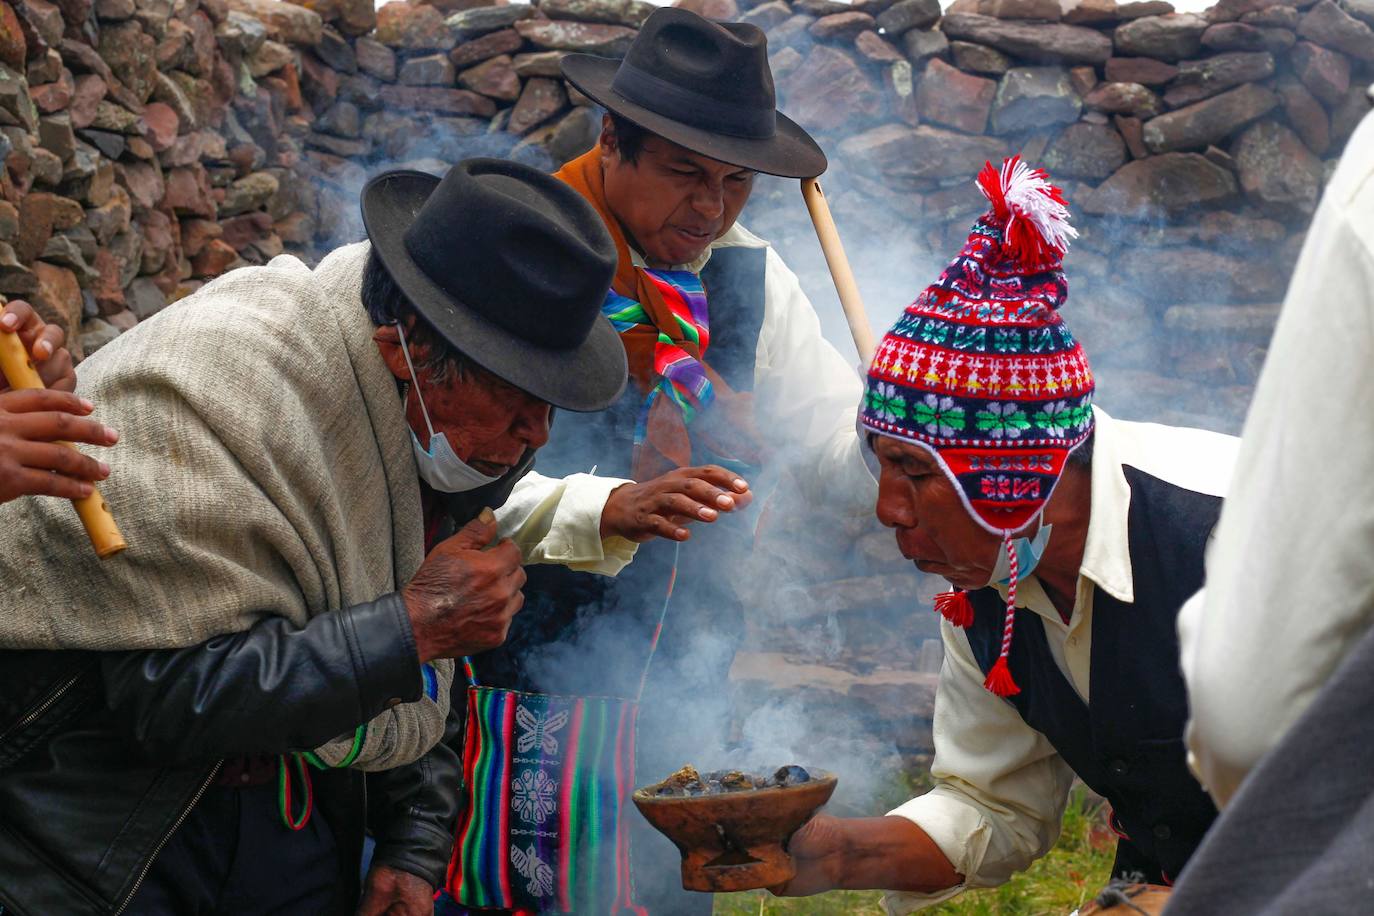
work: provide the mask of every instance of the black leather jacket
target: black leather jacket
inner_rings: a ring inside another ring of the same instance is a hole
[[[372,602],[317,616],[299,628],[280,618],[267,618],[245,632],[219,637],[191,648],[123,653],[0,652],[0,916],[113,916],[128,906],[157,854],[215,777],[226,755],[309,750],[352,730],[393,703],[419,700],[422,678],[408,615],[398,594],[389,594]],[[463,686],[458,684],[443,740],[416,763],[377,774],[343,770],[313,773],[317,816],[326,816],[339,847],[341,874],[355,883],[347,897],[355,902],[364,827],[378,842],[373,860],[443,884],[461,801],[461,769],[458,754],[465,711]],[[487,487],[443,501],[451,526],[474,517],[483,506],[499,507],[534,462],[531,451],[517,468]]]
[[[0,652],[0,912],[26,915],[119,913],[136,892],[151,861],[217,774],[224,755],[310,749],[372,718],[392,702],[417,700],[422,681],[408,617],[398,594],[315,618],[302,628],[271,617],[249,630],[186,649],[117,654]],[[349,770],[315,774],[316,801],[339,841],[342,875],[356,877],[368,796],[378,845],[375,859],[439,883],[448,862],[461,775],[456,754],[442,742],[415,764],[367,777]],[[450,716],[450,732],[461,730],[461,707]]]

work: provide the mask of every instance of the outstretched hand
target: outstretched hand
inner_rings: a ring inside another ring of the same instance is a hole
[[[642,483],[632,483],[621,486],[611,493],[603,509],[600,531],[602,539],[617,536],[639,543],[658,537],[681,542],[691,538],[686,525],[693,522],[715,522],[720,515],[746,507],[753,500],[747,482],[736,474],[716,465],[679,468]]]

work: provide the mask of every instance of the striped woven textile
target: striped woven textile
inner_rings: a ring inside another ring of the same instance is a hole
[[[662,295],[682,334],[682,341],[677,341],[659,329],[654,354],[654,370],[662,379],[658,387],[681,409],[685,421],[690,422],[698,411],[709,405],[713,398],[712,386],[698,357],[694,357],[683,345],[692,345],[698,355],[704,354],[709,343],[709,321],[706,295],[699,276],[689,271],[645,270],[645,274]],[[638,326],[652,326],[654,322],[639,302],[611,290],[602,310],[619,333]]]
[[[472,685],[468,691],[468,724],[465,741],[466,807],[456,831],[454,852],[445,890],[459,905],[474,909],[526,910],[540,913],[645,914],[633,904],[629,870],[628,821],[634,782],[634,727],[637,705],[625,699],[559,697]]]

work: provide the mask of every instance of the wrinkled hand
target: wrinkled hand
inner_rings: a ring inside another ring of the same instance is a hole
[[[497,534],[496,518],[489,508],[431,551],[412,580],[401,591],[409,614],[420,660],[425,663],[437,658],[455,658],[495,648],[504,642],[513,616],[523,607],[524,596],[521,590],[526,580],[521,553],[511,540],[505,539],[492,546]]]
[[[847,843],[841,820],[831,815],[819,814],[802,826],[787,842],[787,850],[796,867],[796,874],[789,882],[768,889],[776,896],[808,896],[839,888],[843,856]]]
[[[45,323],[29,303],[22,300],[12,300],[0,309],[0,329],[11,332],[17,332],[26,349],[30,353],[46,388],[72,392],[77,384],[72,356],[64,347],[65,333],[59,325]],[[0,392],[9,389],[5,379],[0,374]]]
[[[119,439],[115,430],[87,417],[93,410],[93,404],[68,391],[35,390],[0,391],[0,503],[25,495],[46,495],[74,499],[89,495],[92,491],[92,482],[102,480],[109,475],[109,466],[59,443],[64,441],[103,446],[113,445]]]
[[[752,499],[747,482],[734,473],[715,465],[679,468],[643,483],[626,484],[611,492],[603,509],[600,530],[602,539],[617,536],[641,543],[656,537],[685,542],[691,536],[685,524],[697,521],[714,522],[721,512],[729,512],[746,507]]]
[[[407,872],[384,865],[377,864],[370,869],[365,882],[361,901],[357,912],[358,916],[433,916],[435,888],[423,879]]]

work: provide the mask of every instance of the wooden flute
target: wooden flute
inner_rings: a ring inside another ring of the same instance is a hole
[[[95,487],[88,496],[73,501],[75,508],[97,554],[102,560],[127,549],[127,544],[116,524],[108,505]],[[26,348],[16,332],[0,330],[0,369],[12,389],[41,389],[45,387]],[[59,444],[75,449],[71,443],[63,442]]]

